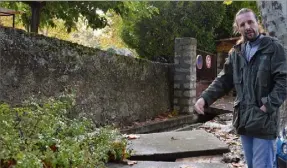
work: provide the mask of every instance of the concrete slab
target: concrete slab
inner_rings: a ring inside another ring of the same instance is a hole
[[[142,125],[143,126],[134,126],[136,127],[121,130],[121,133],[130,134],[140,134],[153,133],[167,131],[173,130],[181,127],[186,125],[193,124],[199,122],[199,117],[196,115],[183,115],[185,116],[180,116],[166,120],[162,121],[156,121]]]
[[[130,140],[129,143],[128,148],[134,150],[131,156],[130,160],[138,160],[161,161],[174,161],[179,158],[183,158],[195,156],[209,155],[220,154],[224,153],[229,152],[228,146],[217,138],[214,135],[203,130],[194,130],[192,131],[170,132],[155,133],[149,134],[137,134],[141,137],[138,139]]]
[[[108,164],[107,167],[110,168],[148,168],[212,168],[228,168],[228,166],[227,164],[219,163],[192,163],[184,162],[186,163],[180,162],[182,163],[176,162],[158,162],[142,161],[138,162],[138,163],[131,166],[127,165],[119,164]]]

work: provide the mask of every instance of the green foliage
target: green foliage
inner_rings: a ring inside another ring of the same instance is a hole
[[[144,2],[137,2],[111,1],[107,2],[101,1],[45,1],[45,5],[41,8],[40,21],[40,27],[42,28],[47,26],[54,27],[56,26],[55,19],[60,19],[64,21],[64,24],[68,32],[70,32],[76,28],[76,24],[81,17],[85,18],[85,20],[88,24],[87,25],[93,29],[103,28],[108,25],[107,18],[101,13],[105,13],[112,10],[118,14],[122,15],[126,15],[134,11],[141,9],[145,9],[145,14],[148,14],[149,9],[146,8]],[[0,2],[0,6],[21,11],[24,12],[18,20],[22,22],[26,28],[29,24],[30,26],[31,10],[29,6],[26,2]]]
[[[222,21],[225,7],[221,2],[195,2],[180,1],[176,2],[170,1],[163,2],[162,0],[158,2],[149,2],[150,6],[158,8],[159,12],[158,15],[154,12],[152,17],[143,17],[140,15],[131,15],[127,18],[123,17],[124,25],[122,33],[122,38],[127,45],[137,51],[140,57],[147,58],[153,60],[159,60],[163,59],[172,62],[172,57],[174,54],[174,41],[176,37],[195,37],[198,41],[198,48],[213,52],[215,49],[214,36],[214,29],[218,27]]]
[[[69,96],[63,96],[57,99],[50,99],[46,102],[42,103],[35,103],[35,101],[30,101],[19,107],[11,107],[6,104],[0,104],[0,123],[1,127],[0,132],[0,152],[1,164],[8,165],[13,160],[17,161],[15,167],[20,168],[34,167],[36,168],[45,166],[46,167],[104,167],[104,163],[110,160],[121,160],[127,156],[126,149],[127,142],[119,132],[108,127],[99,129],[93,132],[91,122],[87,119],[70,119],[66,117],[69,110],[73,107],[74,101],[73,97]]]
[[[86,20],[91,28],[95,29],[98,28],[102,28],[107,25],[107,21],[105,17],[100,14],[97,10],[98,8],[104,12],[108,11],[109,9],[113,9],[120,13],[123,5],[122,2],[109,2],[109,3],[93,1],[47,1],[41,10],[40,19],[40,27],[48,26],[55,27],[56,25],[53,19],[62,19],[65,23],[68,32],[75,28],[77,21],[82,15]],[[22,16],[20,20],[27,26],[30,24],[31,12],[29,5],[24,2],[1,2],[0,6],[8,7],[12,9],[20,10],[26,12],[20,16]]]

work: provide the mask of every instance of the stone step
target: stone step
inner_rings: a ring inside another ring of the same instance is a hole
[[[140,161],[135,164],[131,166],[122,164],[110,163],[106,166],[109,168],[131,168],[129,167],[136,168],[228,168],[228,166],[227,164],[219,163],[192,163],[184,162],[186,163],[176,162],[162,162],[144,161]]]
[[[171,131],[177,131],[175,132],[182,131],[190,131],[204,124],[202,123],[195,123],[197,124],[193,124],[181,127],[182,128],[178,128],[174,130]]]
[[[121,130],[121,133],[130,134],[142,134],[159,132],[172,130],[178,128],[182,127],[182,126],[196,123],[200,120],[199,119],[198,115],[183,115],[185,116],[181,116],[173,118],[163,121],[159,121],[151,123],[146,124],[141,126],[138,126],[133,128],[125,129]]]
[[[139,139],[130,140],[128,146],[129,149],[133,149],[135,151],[131,155],[131,160],[160,161],[174,161],[179,158],[184,158],[188,157],[209,155],[222,154],[230,151],[229,150],[228,146],[217,138],[214,135],[203,130],[195,130],[191,131],[169,132],[156,133],[146,134],[137,134],[140,136]]]

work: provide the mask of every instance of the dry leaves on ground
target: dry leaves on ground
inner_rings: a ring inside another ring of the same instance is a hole
[[[245,166],[244,165],[243,163],[232,163],[232,166],[237,168],[241,168]]]
[[[129,159],[123,159],[123,161],[122,162],[130,166],[135,165],[133,164],[137,164],[137,161],[127,160]]]
[[[130,134],[129,135],[125,135],[123,136],[129,140],[138,139],[141,137],[138,135],[134,134]]]

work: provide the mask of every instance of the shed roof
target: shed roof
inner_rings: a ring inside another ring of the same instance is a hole
[[[0,16],[9,16],[17,14],[21,14],[24,12],[9,9],[3,8],[0,7]]]

